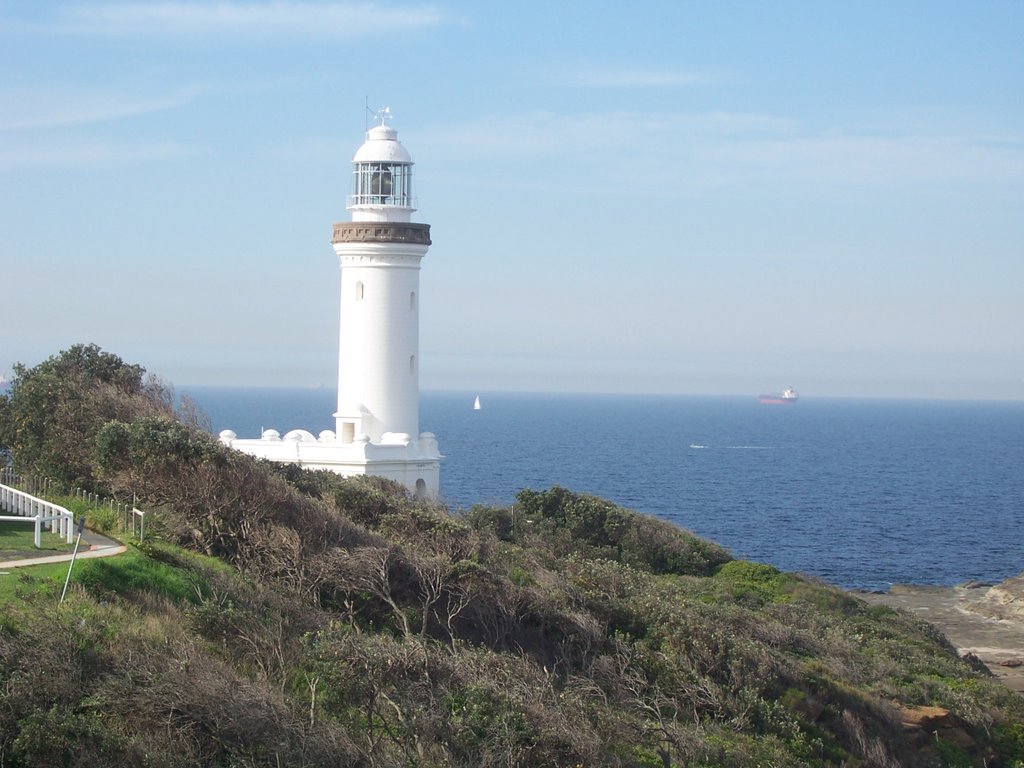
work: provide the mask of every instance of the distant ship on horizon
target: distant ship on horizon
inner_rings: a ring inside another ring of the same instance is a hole
[[[761,394],[758,400],[763,404],[788,404],[795,403],[799,398],[798,393],[791,387],[787,387],[782,393],[774,394]]]

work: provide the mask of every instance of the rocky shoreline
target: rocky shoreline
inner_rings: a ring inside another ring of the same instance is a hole
[[[938,627],[963,657],[972,656],[985,665],[995,677],[1014,691],[1024,694],[1024,574],[994,585],[971,582],[954,587],[894,585],[888,593],[857,593],[868,603],[906,609]]]

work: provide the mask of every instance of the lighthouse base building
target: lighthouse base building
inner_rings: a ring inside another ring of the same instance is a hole
[[[382,442],[372,443],[366,434],[357,435],[351,443],[343,443],[333,431],[325,430],[317,437],[307,431],[299,429],[289,431],[283,436],[276,430],[266,429],[260,439],[240,439],[230,430],[221,431],[220,440],[226,445],[256,457],[283,463],[293,463],[308,469],[332,471],[344,476],[365,475],[380,476],[400,483],[418,496],[424,498],[436,498],[438,494],[441,456],[435,436],[425,431],[415,441],[405,434],[388,434]]]
[[[419,431],[419,376],[418,334],[420,265],[431,243],[429,225],[410,221],[416,204],[412,192],[412,161],[393,128],[385,124],[390,114],[385,109],[353,159],[353,193],[347,201],[353,221],[334,224],[332,244],[341,266],[338,404],[333,430],[322,430],[318,436],[299,428],[283,434],[268,428],[259,439],[240,439],[231,429],[219,433],[222,443],[256,457],[342,474],[381,476],[403,484],[418,496],[430,498],[438,496],[441,455],[434,434]]]

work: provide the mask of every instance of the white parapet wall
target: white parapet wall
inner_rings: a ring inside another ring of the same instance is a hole
[[[405,433],[385,433],[380,443],[372,443],[366,435],[359,435],[351,442],[345,443],[337,440],[334,432],[326,430],[317,437],[305,430],[293,430],[282,436],[275,430],[268,428],[260,439],[241,439],[231,430],[222,431],[218,437],[224,445],[255,457],[282,463],[292,463],[308,469],[332,471],[343,476],[366,475],[380,476],[400,483],[421,498],[436,498],[439,492],[439,473],[441,457],[435,436],[428,432],[422,433],[416,441]]]

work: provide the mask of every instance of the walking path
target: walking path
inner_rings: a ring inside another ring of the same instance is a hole
[[[127,547],[114,540],[88,529],[83,533],[81,545],[76,559],[87,559],[112,556],[125,552]],[[0,576],[10,569],[47,563],[66,562],[72,560],[72,552],[56,554],[51,554],[8,561],[0,561]]]

